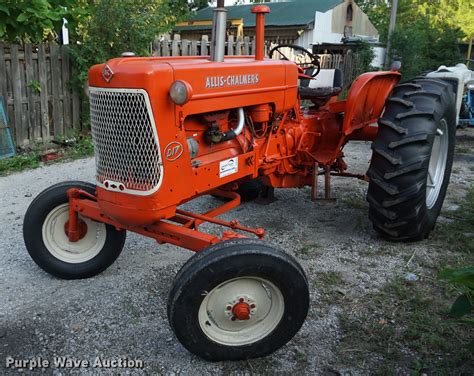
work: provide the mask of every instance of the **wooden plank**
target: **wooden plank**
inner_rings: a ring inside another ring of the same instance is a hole
[[[235,55],[242,55],[242,37],[240,36],[238,36],[235,48]]]
[[[61,69],[59,61],[59,46],[50,43],[50,51],[51,73],[51,77],[52,105],[54,137],[56,138],[65,136],[64,131],[63,117],[61,111],[59,95],[60,97],[60,91]]]
[[[22,86],[20,68],[20,63],[18,53],[19,46],[15,44],[10,45],[11,55],[11,64],[12,86],[14,105],[14,130],[16,143],[20,146],[24,146],[28,141],[28,135],[24,133],[27,128],[27,124],[25,128],[22,123],[22,98],[21,96]]]
[[[26,79],[26,89],[28,105],[28,115],[27,119],[28,123],[28,133],[30,142],[34,142],[38,140],[41,136],[40,128],[37,119],[35,115],[35,98],[37,95],[37,93],[32,85],[36,80],[34,74],[33,66],[32,49],[32,45],[28,43],[25,46],[25,57]]]
[[[81,125],[81,103],[79,95],[75,89],[72,93],[72,118],[73,128],[82,133],[86,133],[86,129],[83,129]]]
[[[161,47],[160,49],[161,44],[159,39],[157,38],[156,37],[152,43],[152,55],[155,56],[161,56]]]
[[[228,38],[227,47],[228,45],[227,51],[227,55],[232,56],[234,55],[234,39],[233,35],[229,35]]]
[[[191,43],[190,55],[193,56],[197,56],[198,54],[198,41],[196,40],[192,40]]]
[[[6,60],[4,50],[4,43],[0,43],[0,94],[3,98],[6,111],[6,106],[8,99],[7,83],[6,64]]]
[[[61,63],[62,77],[62,85],[61,89],[63,100],[62,99],[63,105],[64,121],[65,135],[69,135],[70,131],[74,128],[72,123],[71,98],[71,92],[69,84],[70,78],[70,60],[68,46],[61,46],[61,55],[62,59]]]
[[[207,35],[203,35],[201,39],[201,48],[200,55],[203,56],[208,56],[209,54],[208,49],[209,45],[208,41],[208,37]]]
[[[171,44],[171,56],[180,56],[179,46],[180,44],[180,35],[178,34],[174,34],[172,43]]]
[[[246,55],[250,55],[250,41],[248,36],[246,37],[244,37],[244,50],[243,54]]]
[[[41,133],[43,141],[45,142],[50,140],[50,123],[49,116],[48,99],[47,70],[46,49],[45,44],[40,44],[38,47],[38,63],[39,79],[41,88],[40,97],[41,126]]]
[[[182,40],[181,45],[181,55],[184,56],[188,56],[189,54],[189,40]]]
[[[165,38],[161,41],[161,55],[159,56],[170,56],[169,40]]]

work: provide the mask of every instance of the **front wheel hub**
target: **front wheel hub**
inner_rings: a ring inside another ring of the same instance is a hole
[[[232,310],[235,319],[242,320],[246,320],[250,319],[250,312],[251,310],[249,304],[244,302],[240,302],[236,304],[235,304]]]
[[[77,218],[77,229],[74,233],[72,237],[70,236],[69,231],[69,221],[67,221],[64,225],[64,230],[70,241],[75,242],[76,242],[84,238],[87,233],[87,225],[84,220],[80,219],[82,218]]]

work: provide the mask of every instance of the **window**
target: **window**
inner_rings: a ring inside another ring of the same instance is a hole
[[[352,4],[349,4],[347,8],[346,15],[346,20],[347,22],[351,22],[353,18],[353,9]]]

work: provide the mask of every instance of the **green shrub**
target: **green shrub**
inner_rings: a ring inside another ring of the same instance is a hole
[[[449,281],[460,289],[461,293],[451,307],[450,316],[460,321],[460,323],[474,327],[474,317],[471,315],[474,311],[474,264],[466,267],[458,269],[453,269],[447,268],[440,272],[438,276],[441,279],[445,279]],[[474,339],[467,346],[471,352],[474,352]]]

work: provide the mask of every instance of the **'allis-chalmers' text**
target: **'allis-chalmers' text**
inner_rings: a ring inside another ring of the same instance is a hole
[[[215,88],[227,86],[246,85],[258,84],[259,80],[259,74],[243,74],[241,75],[215,76],[206,77],[206,81],[205,88]]]

